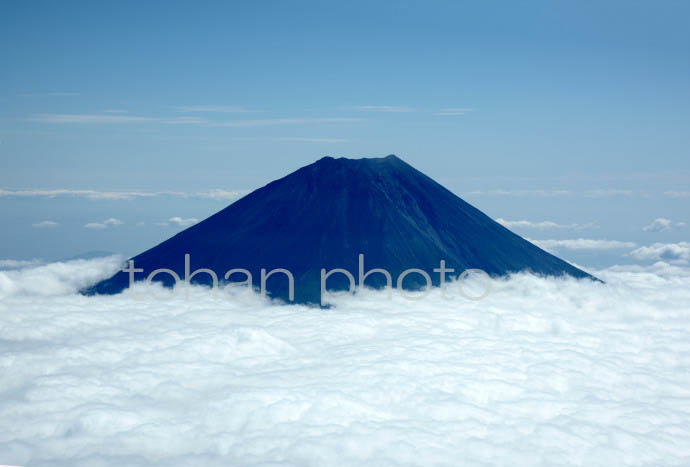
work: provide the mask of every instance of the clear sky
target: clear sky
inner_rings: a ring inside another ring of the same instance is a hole
[[[605,254],[623,262],[631,249],[657,242],[676,243],[689,240],[690,208],[690,3],[684,1],[358,2],[97,2],[7,1],[0,3],[0,205],[4,224],[0,236],[0,259],[61,259],[93,249],[135,254],[197,219],[201,219],[231,202],[243,190],[251,190],[323,156],[372,157],[395,153],[495,218],[532,223],[510,226],[523,236],[544,240],[592,239],[624,242],[627,246],[562,251],[564,258],[587,261]]]

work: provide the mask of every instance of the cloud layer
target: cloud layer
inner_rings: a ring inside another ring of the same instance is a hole
[[[193,288],[188,299],[157,289],[168,301],[136,297],[130,292],[112,297],[82,297],[73,292],[117,269],[117,259],[52,264],[0,274],[0,452],[4,463],[41,467],[101,465],[156,466],[185,465],[455,465],[459,459],[470,465],[682,465],[690,456],[690,356],[690,271],[665,264],[596,271],[606,284],[520,275],[494,282],[492,295],[476,303],[453,294],[445,301],[436,289],[425,301],[413,302],[367,290],[354,298],[341,296],[332,310],[270,304],[254,295],[215,297],[205,289]]]

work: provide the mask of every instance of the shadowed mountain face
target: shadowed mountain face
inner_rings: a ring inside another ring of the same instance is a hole
[[[255,287],[260,285],[261,269],[285,268],[294,275],[296,303],[320,303],[320,270],[347,269],[358,280],[358,254],[365,254],[364,270],[384,268],[391,273],[394,286],[398,275],[408,268],[424,269],[438,286],[440,274],[432,272],[445,259],[446,267],[455,269],[454,277],[466,269],[478,268],[493,276],[526,270],[545,275],[569,275],[582,278],[591,276],[516,235],[397,157],[392,155],[384,158],[353,159],[325,157],[253,192],[212,216],[133,258],[135,267],[145,271],[134,275],[136,281],[144,279],[155,269],[166,268],[175,271],[184,281],[185,273],[184,254],[190,254],[192,272],[203,267],[215,271],[221,281],[229,269],[240,268],[250,271]],[[120,272],[86,290],[86,294],[115,294],[128,287],[129,273]],[[287,278],[282,274],[275,274],[267,279],[266,288],[270,296],[288,299]],[[349,281],[342,273],[328,277],[328,289],[347,289]],[[405,288],[417,288],[426,282],[419,274],[409,274],[403,284]],[[366,281],[367,286],[381,287],[387,282],[382,274],[371,274]],[[212,284],[209,274],[197,274],[191,282]],[[154,279],[169,285],[174,281],[169,274],[159,274]],[[247,275],[239,273],[229,276],[231,281],[244,281]]]

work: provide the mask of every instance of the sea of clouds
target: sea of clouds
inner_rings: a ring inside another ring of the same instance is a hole
[[[0,272],[0,464],[33,466],[326,465],[690,465],[690,269],[680,265],[627,266],[595,271],[605,283],[518,275],[494,282],[490,296],[475,302],[453,293],[445,300],[436,288],[425,300],[413,301],[371,290],[335,298],[331,309],[273,304],[254,294],[213,295],[209,290],[194,286],[188,296],[157,288],[158,298],[135,296],[136,289],[116,296],[81,297],[76,291],[118,270],[120,258],[48,264]]]

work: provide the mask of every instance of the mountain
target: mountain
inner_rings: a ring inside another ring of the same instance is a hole
[[[354,159],[325,157],[288,175],[252,192],[212,216],[133,258],[135,268],[142,268],[145,272],[133,274],[136,281],[143,279],[155,269],[166,268],[176,272],[183,281],[185,276],[185,254],[189,254],[191,269],[207,268],[215,272],[221,282],[227,270],[241,268],[250,271],[255,288],[260,285],[261,269],[285,268],[294,275],[294,301],[300,303],[318,303],[320,299],[321,269],[345,268],[358,280],[358,254],[364,254],[364,271],[374,268],[384,268],[391,273],[393,282],[406,269],[417,268],[428,272],[435,286],[439,284],[440,274],[432,272],[445,259],[446,267],[455,269],[455,276],[466,269],[478,268],[493,276],[522,271],[558,276],[566,274],[579,278],[594,278],[585,272],[550,254],[510,231],[394,155],[386,157]],[[88,294],[115,294],[128,287],[129,273],[120,272],[84,291]],[[288,282],[285,275],[277,273],[267,278],[266,289],[271,297],[288,299]],[[349,281],[342,273],[328,277],[328,289],[347,289]],[[403,283],[404,288],[418,288],[426,282],[419,274],[410,274]],[[368,286],[380,287],[386,284],[383,274],[373,274],[365,281]],[[212,284],[210,275],[199,273],[190,282]],[[162,273],[153,277],[168,286],[174,282],[171,275]],[[229,280],[246,281],[246,274],[234,273]]]

